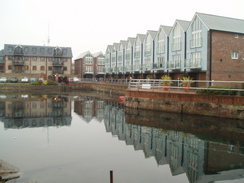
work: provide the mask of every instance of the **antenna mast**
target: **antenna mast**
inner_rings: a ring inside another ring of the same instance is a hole
[[[48,33],[47,41],[48,47],[50,42],[49,29],[50,29],[49,26],[50,27],[48,22]]]

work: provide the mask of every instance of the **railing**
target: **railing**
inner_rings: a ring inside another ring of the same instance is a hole
[[[199,80],[193,80],[193,82],[189,88],[187,88],[191,91],[196,92],[196,90],[201,90],[199,89],[208,90],[217,90],[230,91],[244,92],[244,81],[217,81],[211,80],[213,81]],[[128,86],[128,89],[135,89],[139,91],[141,89],[151,89],[152,91],[160,89],[164,89],[163,83],[161,79],[131,79]],[[173,83],[169,86],[169,91],[183,90],[185,88],[181,85],[181,81],[180,79],[178,80],[169,80]]]
[[[164,88],[163,83],[161,79],[121,79],[95,78],[80,78],[78,83],[93,83],[102,84],[119,85],[123,85],[128,86],[128,89],[141,91],[140,90],[150,89],[150,91],[164,91]],[[196,90],[201,90],[199,89],[208,90],[216,90],[229,91],[230,94],[233,91],[240,92],[244,92],[244,81],[217,81],[211,80],[213,81],[199,80],[193,80],[193,82],[189,88],[188,88],[190,92],[196,92]],[[173,92],[182,91],[185,89],[184,88],[181,84],[181,80],[179,79],[177,80],[169,80],[173,83],[169,86],[168,92]],[[226,86],[223,89],[222,86]]]

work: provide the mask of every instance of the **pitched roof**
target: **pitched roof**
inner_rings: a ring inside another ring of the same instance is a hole
[[[4,49],[3,49],[1,50],[0,51],[0,56],[4,56]]]
[[[151,38],[154,40],[158,32],[158,31],[149,30],[148,29],[147,34],[150,34]]]
[[[119,43],[113,43],[113,49],[118,50],[119,48]]]
[[[128,44],[128,42],[130,42],[132,46],[134,44],[135,38],[129,37],[128,38],[126,43]]]
[[[191,22],[190,21],[182,20],[178,20],[177,18],[176,22],[178,22],[178,23],[184,31],[184,32],[188,29],[188,25],[189,26]]]
[[[92,55],[90,51],[86,51],[86,52],[81,53],[75,60],[83,58],[88,54]]]
[[[146,36],[145,34],[137,34],[136,38],[137,36],[138,38],[139,39],[141,43],[143,43]]]
[[[121,40],[119,44],[121,45],[121,43],[124,48],[126,44],[126,40]]]
[[[72,57],[72,52],[71,47],[61,47],[47,46],[43,46],[25,45],[9,44],[5,44],[4,47],[4,54],[7,55],[14,55],[14,49],[18,47],[21,47],[19,48],[23,49],[23,55],[26,56],[36,56],[49,57],[53,57],[54,53],[54,51],[56,48],[60,48],[63,52],[63,57]]]
[[[94,57],[97,57],[101,55],[103,56],[103,53],[102,52],[98,52],[91,55]]]
[[[196,12],[196,13],[193,19],[194,21],[195,16],[198,16],[202,22],[206,25],[208,29],[213,30],[225,31],[230,32],[240,33],[244,33],[244,20],[242,19],[238,19],[226,17],[214,15],[207,14],[201,13]]]
[[[113,45],[107,45],[106,52],[107,54],[107,52],[111,52]]]
[[[161,28],[165,33],[167,36],[169,35],[172,28],[172,26],[168,26],[160,25],[159,31]]]

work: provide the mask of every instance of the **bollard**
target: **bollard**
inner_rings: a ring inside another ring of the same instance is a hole
[[[111,169],[110,174],[110,183],[113,183],[113,171]]]

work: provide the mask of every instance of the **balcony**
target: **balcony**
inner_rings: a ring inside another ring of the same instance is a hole
[[[12,65],[15,66],[19,65],[23,66],[24,65],[24,61],[20,60],[14,60],[13,62],[12,60]]]
[[[24,70],[12,70],[12,73],[24,73]]]
[[[202,68],[201,63],[202,63],[202,59],[189,59],[187,60],[186,61],[185,68],[192,69],[201,69]]]
[[[167,68],[167,69],[172,70],[180,70],[181,68],[181,61],[180,60],[176,60],[176,61],[169,62]]]
[[[53,64],[51,65],[56,66],[64,66],[64,62],[62,61],[55,61],[51,63]]]

